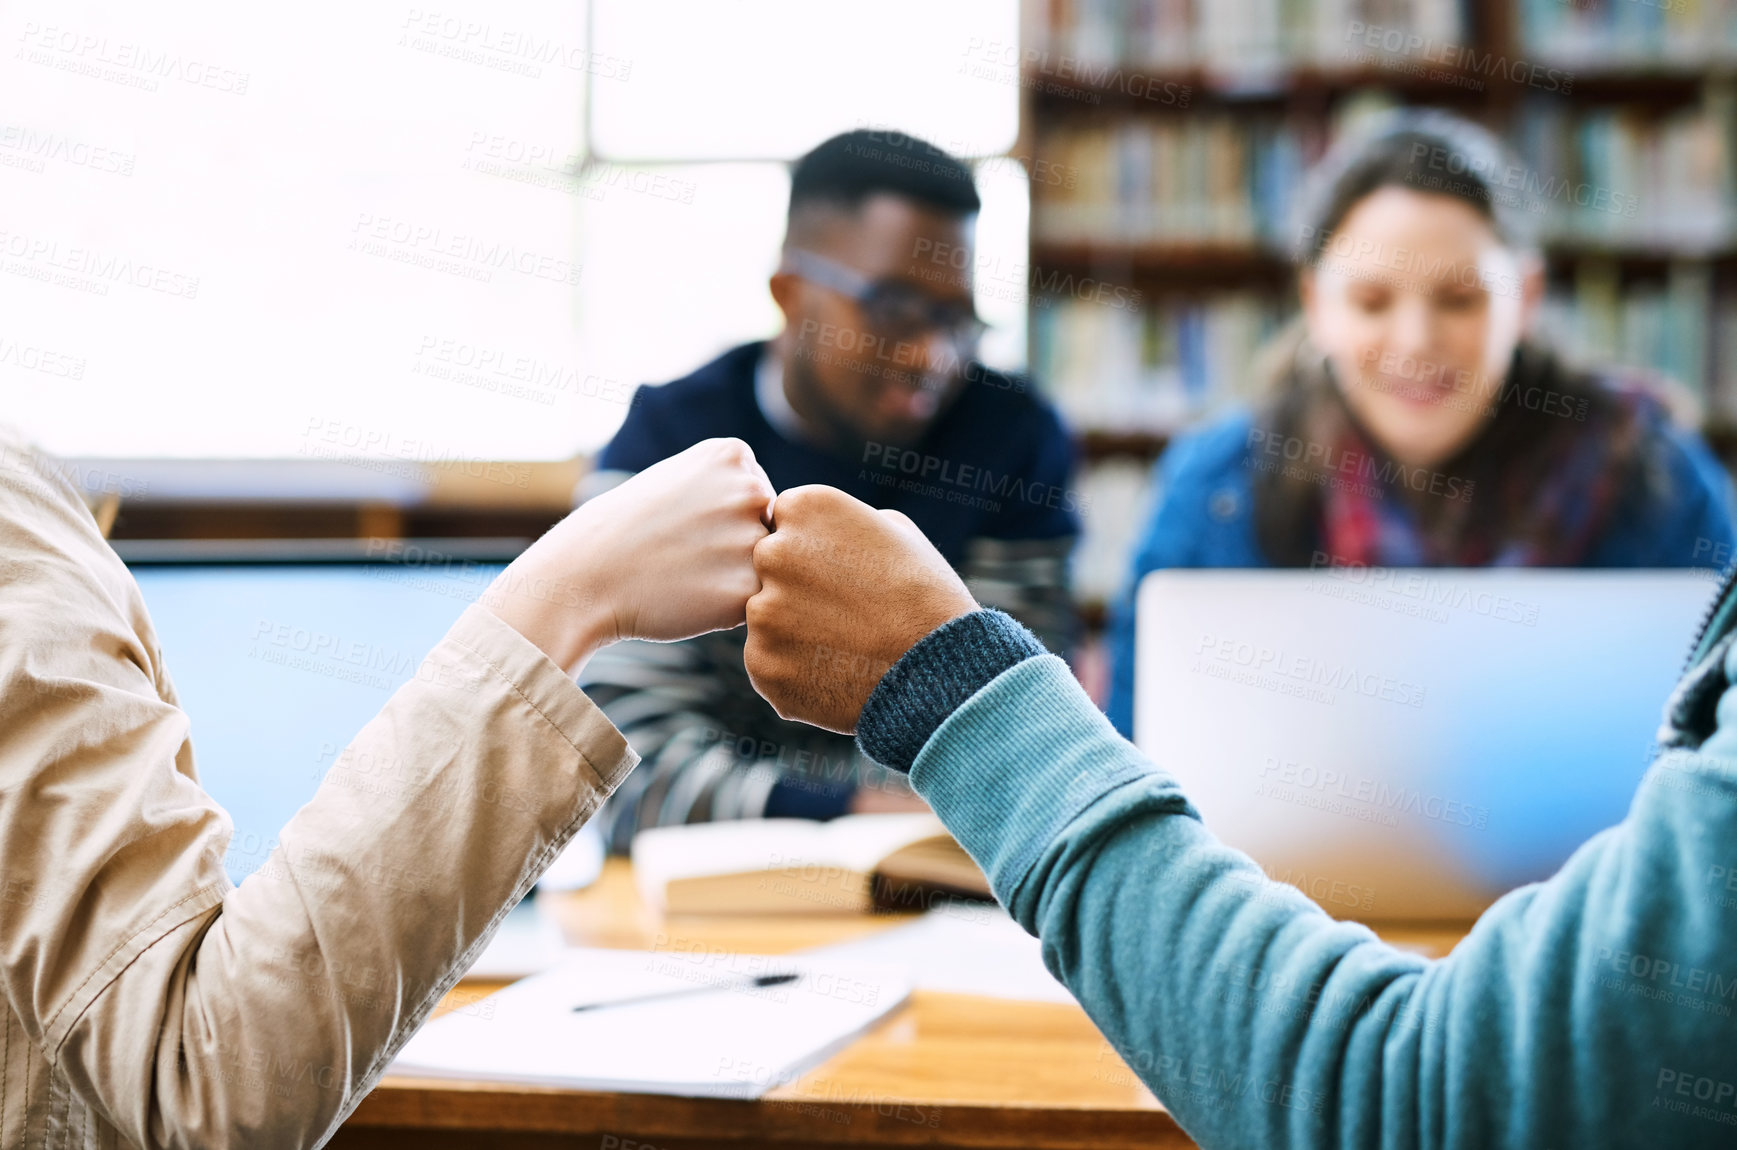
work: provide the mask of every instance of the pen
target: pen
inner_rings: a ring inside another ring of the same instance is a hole
[[[617,1006],[637,1004],[684,996],[708,993],[725,990],[756,989],[782,985],[796,981],[802,976],[798,973],[781,973],[763,975],[740,981],[666,991],[620,999],[578,1004],[572,1007],[574,1013]]]

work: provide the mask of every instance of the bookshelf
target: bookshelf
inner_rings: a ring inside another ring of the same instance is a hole
[[[1285,213],[1303,174],[1347,123],[1392,105],[1436,105],[1485,124],[1507,139],[1525,169],[1516,192],[1536,215],[1548,267],[1549,297],[1540,322],[1573,352],[1664,372],[1700,397],[1708,439],[1728,462],[1737,457],[1737,0],[1659,6],[1622,0],[1022,0],[1024,43],[1022,153],[1043,160],[1063,178],[1033,185],[1030,262],[1032,274],[1031,370],[1079,431],[1084,487],[1093,507],[1076,569],[1079,594],[1093,617],[1121,577],[1139,524],[1137,483],[1173,433],[1247,398],[1253,356],[1266,335],[1296,309]],[[1138,306],[1117,307],[1040,287],[1089,280],[1118,285]]]

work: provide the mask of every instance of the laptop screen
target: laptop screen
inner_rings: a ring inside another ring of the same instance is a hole
[[[1714,587],[1703,573],[1682,570],[1408,569],[1333,568],[1314,571],[1168,570],[1147,575],[1138,593],[1135,733],[1137,746],[1172,772],[1215,835],[1258,860],[1272,877],[1307,875],[1303,888],[1362,892],[1331,911],[1365,919],[1470,919],[1502,891],[1549,876],[1587,838],[1621,821],[1649,764],[1662,710]]]
[[[158,631],[165,661],[188,716],[201,784],[233,816],[235,831],[225,868],[237,884],[267,860],[282,825],[309,799],[344,747],[416,671],[423,657],[503,567],[503,563],[443,563],[434,567],[364,562],[250,563],[135,563],[132,568]]]

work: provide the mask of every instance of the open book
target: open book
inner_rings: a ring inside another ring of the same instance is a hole
[[[644,900],[653,908],[669,914],[859,914],[876,908],[921,911],[948,897],[990,898],[990,890],[983,873],[932,814],[857,814],[825,822],[795,819],[743,820],[649,829],[636,836],[632,850],[634,873]]]

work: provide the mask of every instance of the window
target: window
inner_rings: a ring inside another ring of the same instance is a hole
[[[779,320],[765,287],[781,233],[788,161],[831,133],[857,126],[895,127],[979,160],[986,207],[979,228],[982,311],[997,326],[984,354],[1004,367],[1023,364],[1027,194],[1019,165],[1004,158],[1017,136],[1017,74],[988,78],[963,66],[969,52],[1017,41],[1017,5],[999,0],[814,4],[800,0],[525,0],[440,6],[308,4],[268,15],[211,1],[142,8],[102,3],[16,5],[4,26],[20,53],[0,75],[0,414],[65,455],[193,457],[563,458],[601,446],[620,422],[633,386],[684,374],[732,343],[773,333]]]

